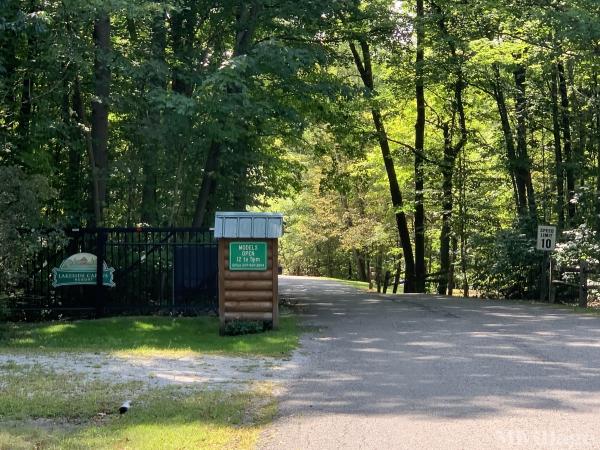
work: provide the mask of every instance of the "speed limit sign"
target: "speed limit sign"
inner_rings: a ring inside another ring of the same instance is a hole
[[[547,251],[552,251],[555,249],[556,239],[556,226],[547,226],[541,225],[538,226],[537,247],[538,250]]]

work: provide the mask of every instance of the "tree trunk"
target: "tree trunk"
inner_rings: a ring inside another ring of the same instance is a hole
[[[405,262],[405,277],[404,292],[407,293],[415,292],[416,288],[415,269],[415,264],[406,216],[403,210],[404,206],[402,197],[398,182],[396,173],[387,138],[387,134],[379,110],[373,109],[372,114],[373,119],[378,135],[380,147],[384,161],[393,206],[396,210],[395,215],[397,228]]]
[[[596,174],[596,196],[595,200],[596,224],[596,231],[600,234],[600,108],[596,108],[594,113],[595,117],[592,118],[592,123],[595,125],[594,130],[594,141],[595,149],[594,153],[597,159]],[[600,90],[597,73],[594,77],[594,96],[596,105],[600,105]]]
[[[458,237],[460,240],[460,264],[462,276],[462,281],[463,297],[469,297],[469,285],[467,275],[467,237],[465,224],[467,219],[466,185],[467,174],[465,169],[465,160],[464,155],[459,160],[459,194],[458,198],[459,202],[459,210],[460,220],[458,228]]]
[[[357,276],[359,280],[360,281],[367,281],[367,274],[364,254],[359,251],[355,249],[353,252],[356,262],[357,272]]]
[[[34,87],[34,82],[32,77],[28,75],[22,80],[21,99],[19,111],[19,116],[17,132],[19,136],[20,148],[21,156],[25,152],[29,144],[29,133],[32,109],[32,95]]]
[[[142,163],[143,181],[141,209],[141,221],[154,226],[159,226],[158,201],[157,197],[158,179],[158,163],[164,147],[164,140],[162,134],[162,113],[157,106],[149,106],[147,113],[149,128],[143,143],[143,159]],[[165,62],[166,39],[165,16],[164,11],[160,11],[154,18],[151,29],[151,35],[150,56],[154,70],[148,78],[150,90],[160,90],[165,91],[167,80],[161,75]]]
[[[210,147],[208,153],[205,163],[201,187],[197,197],[195,211],[192,226],[195,227],[200,227],[204,224],[207,206],[210,195],[213,193],[216,186],[217,171],[219,158],[221,149],[221,145],[217,142],[213,142]]]
[[[521,183],[525,185],[528,209],[530,218],[535,222],[537,221],[537,211],[534,192],[531,175],[531,162],[528,155],[527,148],[527,107],[526,88],[525,84],[526,78],[526,68],[522,65],[518,65],[514,71],[514,75],[516,91],[515,102],[515,110],[517,121],[517,159],[518,163],[517,172],[517,178]]]
[[[82,142],[80,128],[80,124],[84,122],[83,104],[78,76],[76,73],[73,81],[72,79],[73,92],[69,92],[69,82],[65,78],[64,87],[63,120],[69,131],[69,138],[67,161],[66,186],[63,195],[66,201],[66,210],[68,217],[69,223],[76,225],[80,224],[84,211],[82,199],[85,195],[82,191]]]
[[[570,88],[570,103],[572,114],[571,128],[572,128],[571,138],[573,142],[573,155],[572,159],[573,167],[573,173],[579,176],[579,185],[584,187],[586,179],[586,171],[580,169],[584,167],[585,157],[585,152],[587,137],[587,129],[589,125],[586,121],[585,107],[580,100],[580,92],[583,92],[583,88],[581,85],[578,89],[575,85],[574,62],[572,59],[567,62],[567,81]],[[576,140],[573,134],[576,134]],[[574,184],[577,185],[577,180]]]
[[[401,259],[399,259],[397,263],[396,270],[394,277],[393,292],[395,294],[397,293],[400,280],[400,276],[402,268],[401,265]]]
[[[193,64],[189,57],[195,37],[197,22],[197,8],[198,2],[191,1],[186,8],[172,12],[170,21],[171,25],[171,45],[175,59],[178,63],[173,67],[171,78],[172,88],[174,92],[190,97],[193,91],[193,86],[189,83],[185,73],[185,68],[192,70]]]
[[[231,203],[234,209],[235,210],[244,211],[252,200],[253,195],[249,184],[248,173],[250,165],[249,157],[251,150],[247,142],[241,141],[236,144],[235,159],[235,165],[231,173],[231,176],[234,181],[236,188],[231,194]]]
[[[423,71],[424,57],[424,39],[425,35],[424,20],[424,0],[416,0],[416,48],[415,71],[415,92],[417,115],[415,126],[415,159],[414,163],[415,183],[415,205],[414,222],[415,244],[415,291],[420,292],[425,292],[426,271],[425,262],[425,223],[424,200],[424,178],[423,163],[425,128],[425,105]]]
[[[453,174],[454,160],[450,151],[452,146],[449,142],[449,133],[447,125],[444,131],[445,137],[444,160],[444,166],[442,169],[443,182],[442,189],[442,225],[440,237],[440,276],[437,290],[438,294],[443,295],[447,293],[450,271],[450,251],[451,229],[451,219],[453,204],[453,198],[452,194],[453,188]]]
[[[222,152],[221,146],[224,144],[215,140],[210,144],[201,185],[197,198],[193,220],[193,226],[199,226],[203,223],[208,212],[208,202],[210,197],[215,191],[217,186],[218,172],[221,166],[220,159]],[[236,15],[236,32],[233,53],[233,57],[235,57],[247,54],[250,49],[257,24],[257,20],[260,6],[256,0],[251,2],[240,2],[239,9]],[[229,93],[237,92],[238,88],[232,87],[228,89]]]
[[[451,240],[452,246],[452,251],[450,261],[450,267],[449,269],[447,294],[452,296],[455,288],[455,267],[457,252],[458,240],[453,236]]]
[[[396,174],[393,160],[391,154],[386,130],[379,109],[373,107],[371,111],[387,175],[391,198],[395,213],[396,223],[405,261],[405,292],[414,292],[415,288],[415,265],[407,220],[403,208],[403,201]],[[361,46],[362,53],[361,57],[354,43],[350,42],[350,47],[357,68],[365,86],[371,96],[374,88],[369,46],[365,40],[361,39],[359,42]]]
[[[451,108],[452,119],[451,123],[446,123],[442,125],[444,140],[444,157],[441,169],[443,178],[442,193],[442,227],[440,237],[440,277],[437,290],[440,295],[446,295],[450,281],[453,276],[451,262],[450,247],[452,226],[451,222],[453,210],[453,178],[456,159],[462,150],[468,139],[463,99],[464,78],[461,66],[457,65],[453,72],[456,77],[454,88],[454,94]],[[455,40],[449,35],[442,11],[435,5],[439,16],[438,27],[444,36],[449,49],[450,59],[460,65],[457,55]],[[460,134],[458,142],[454,144],[455,117],[458,116],[458,127]]]
[[[357,276],[360,281],[366,281],[367,279],[364,256],[357,248],[352,248],[352,254],[356,264]],[[345,194],[340,194],[340,202],[344,212],[344,223],[346,230],[350,229],[353,225],[353,221],[350,212],[348,199]],[[350,275],[352,278],[352,271],[350,271]]]
[[[567,189],[567,212],[569,225],[573,225],[576,211],[576,206],[574,201],[575,189],[575,183],[574,166],[572,150],[572,144],[568,94],[567,89],[563,64],[560,61],[557,65],[557,69],[559,84],[559,91],[561,99],[561,111],[563,134],[564,149]]]
[[[558,71],[555,64],[552,69],[551,87],[550,91],[551,95],[554,145],[555,165],[556,187],[556,201],[557,225],[559,232],[563,230],[565,223],[564,204],[565,200],[564,185],[564,172],[561,141],[561,133],[559,117],[558,98]]]
[[[498,64],[493,64],[493,68],[495,77],[493,85],[493,90],[501,122],[507,154],[509,172],[515,188],[515,200],[518,216],[524,216],[527,210],[526,187],[523,179],[517,175],[517,168],[518,164],[514,141],[514,136],[510,122],[504,94],[504,90],[501,83],[500,70]]]
[[[35,60],[37,55],[36,48],[36,35],[33,31],[27,34],[27,41],[25,53],[25,74],[21,84],[21,92],[17,126],[18,144],[19,152],[17,160],[21,165],[26,158],[25,156],[30,145],[30,126],[32,117],[32,104],[34,88],[34,76],[35,72],[33,67],[28,65],[31,61]],[[34,14],[36,10],[36,1],[31,1],[27,10],[29,14]],[[5,62],[0,60],[2,68]]]
[[[383,255],[383,254],[380,248],[376,256],[376,260],[375,275],[377,292],[381,294],[382,282],[382,275]]]
[[[91,119],[91,135],[94,165],[92,169],[98,184],[93,191],[93,197],[95,216],[95,226],[102,226],[104,221],[104,210],[107,198],[108,170],[108,121],[110,86],[110,17],[105,11],[99,11],[94,23],[94,29],[93,36],[95,48],[94,73],[94,80],[95,94],[91,103],[92,114]]]

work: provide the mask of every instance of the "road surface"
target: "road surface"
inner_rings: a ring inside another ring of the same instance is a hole
[[[297,304],[305,322],[312,330],[304,337],[301,350],[307,362],[281,393],[279,416],[263,435],[259,447],[265,449],[581,449],[600,448],[600,317],[576,314],[545,306],[418,295],[384,296],[362,291],[336,282],[296,277],[280,277],[281,294]]]

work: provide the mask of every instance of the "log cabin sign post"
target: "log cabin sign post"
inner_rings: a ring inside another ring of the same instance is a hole
[[[261,321],[269,327],[277,328],[279,319],[278,302],[278,240],[283,234],[283,215],[278,213],[228,212],[217,212],[215,219],[215,236],[218,240],[219,280],[219,307],[220,329],[222,334],[227,322],[236,320],[249,321]]]

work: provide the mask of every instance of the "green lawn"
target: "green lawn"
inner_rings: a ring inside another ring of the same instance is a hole
[[[363,290],[369,291],[369,283],[360,281],[344,279],[333,278],[327,277],[320,277],[321,279],[334,281],[342,283]],[[393,285],[393,279],[391,283],[388,287],[387,293],[392,295]],[[399,285],[398,293],[403,293],[403,285]],[[374,282],[372,291],[376,292],[376,285]]]
[[[23,323],[11,323],[0,326],[0,351],[96,351],[150,354],[159,353],[201,353],[242,355],[287,356],[298,346],[299,330],[295,317],[291,316],[281,318],[279,330],[239,336],[219,336],[219,323],[217,318],[210,317],[176,318],[168,317],[144,316],[142,317],[123,317],[67,322],[49,322],[33,324]]]
[[[226,392],[204,391],[172,387],[145,391],[141,383],[108,383],[96,381],[84,381],[77,377],[70,377],[46,371],[40,368],[26,369],[0,365],[0,449],[106,449],[140,449],[253,448],[262,426],[273,417],[276,407],[268,387],[257,388],[250,392]],[[124,415],[118,415],[117,408],[125,399],[132,399],[131,409]]]
[[[249,449],[254,447],[262,426],[272,418],[277,408],[268,384],[256,385],[244,391],[212,391],[196,387],[151,388],[140,381],[125,383],[93,380],[75,374],[53,372],[38,366],[30,367],[10,362],[0,365],[0,449],[106,449],[194,449],[198,448]],[[0,353],[102,352],[146,355],[215,354],[254,356],[288,356],[298,344],[300,330],[293,316],[282,317],[279,330],[240,336],[220,336],[218,318],[123,317],[67,322],[52,322],[32,324],[14,323],[0,325]],[[133,400],[131,410],[121,417],[116,410],[125,399]]]

